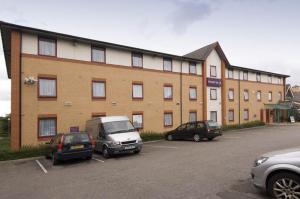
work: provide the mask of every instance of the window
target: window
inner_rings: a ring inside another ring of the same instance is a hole
[[[193,122],[197,121],[197,111],[190,111],[189,114],[189,122]]]
[[[281,84],[281,79],[282,78],[278,77],[278,84]]]
[[[249,110],[248,109],[244,109],[243,116],[244,120],[249,120]]]
[[[217,100],[217,90],[215,89],[210,89],[210,99],[213,100]]]
[[[270,75],[268,75],[268,83],[272,83],[272,76]]]
[[[39,77],[38,80],[38,90],[39,94],[37,95],[41,98],[45,98],[43,97],[50,98],[56,98],[57,96],[57,87],[56,83],[57,79],[53,77]]]
[[[243,80],[248,80],[248,71],[243,71]]]
[[[132,85],[132,98],[135,99],[143,99],[143,83],[139,82],[134,82]]]
[[[194,62],[189,62],[189,73],[192,74],[197,74],[197,72],[196,63]]]
[[[172,100],[173,96],[173,86],[169,84],[165,84],[164,87],[164,99],[167,100]]]
[[[163,61],[163,70],[166,71],[172,71],[172,59],[170,58],[164,58]]]
[[[192,85],[189,89],[189,96],[190,100],[197,100],[197,88],[193,86]]]
[[[256,80],[257,82],[261,82],[261,74],[260,73],[256,73]]]
[[[210,111],[210,120],[211,120],[215,122],[217,122],[217,111]]]
[[[104,112],[101,112],[97,113],[92,113],[92,118],[103,117],[107,116],[106,115],[106,113]]]
[[[281,101],[282,99],[282,93],[280,92],[278,92],[278,100]]]
[[[233,69],[228,69],[228,78],[233,79]]]
[[[135,112],[137,113],[133,113],[132,116],[132,122],[134,127],[138,129],[142,129],[143,127],[143,113],[141,112]]]
[[[169,127],[173,125],[173,113],[171,112],[165,112],[164,115],[164,125],[165,127]]]
[[[38,118],[38,136],[39,138],[46,137],[55,136],[56,134],[56,132],[57,120],[55,116],[51,116],[53,117]]]
[[[232,109],[231,108],[228,112],[228,120],[230,121],[234,121],[234,110]]]
[[[96,47],[92,47],[91,54],[91,60],[94,62],[105,63],[105,48]]]
[[[105,80],[93,80],[92,83],[92,98],[95,99],[105,99],[106,97],[106,84]]]
[[[132,66],[135,67],[141,67],[142,69],[143,65],[143,54],[139,53],[132,53]]]
[[[228,96],[229,101],[234,101],[234,89],[229,89]]]
[[[212,66],[211,64],[210,69],[210,77],[216,77],[217,75],[216,66]]]
[[[244,90],[244,101],[249,101],[249,92],[246,88],[246,90]]]
[[[272,91],[268,92],[268,101],[271,102],[272,100],[272,92],[270,92]]]
[[[38,41],[38,51],[39,55],[52,56],[56,56],[56,40],[54,39],[42,38],[40,37]]]
[[[261,101],[261,91],[257,91],[256,94],[257,101]]]

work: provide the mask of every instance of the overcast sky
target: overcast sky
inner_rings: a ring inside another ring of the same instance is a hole
[[[182,55],[218,40],[231,64],[241,66],[291,75],[287,83],[300,84],[300,11],[300,0],[294,0],[164,0],[121,0],[117,1],[85,0],[64,0],[38,1],[30,0],[0,0],[0,20],[12,23],[95,39],[168,53]],[[0,116],[10,112],[10,81],[7,76],[1,41],[0,41]]]

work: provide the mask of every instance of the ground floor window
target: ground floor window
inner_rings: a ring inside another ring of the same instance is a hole
[[[193,122],[197,121],[197,112],[195,111],[190,111],[189,114],[189,122]]]
[[[248,109],[244,109],[243,116],[244,120],[249,120],[249,110]]]
[[[210,111],[210,120],[211,120],[215,122],[217,122],[217,111]]]
[[[228,120],[230,121],[234,121],[234,111],[232,108],[230,111],[229,109],[228,116]]]
[[[48,137],[56,135],[57,122],[57,118],[55,117],[48,117],[46,118],[38,118],[38,136],[41,137]]]
[[[138,129],[142,129],[143,127],[143,113],[139,112],[140,113],[133,113],[132,116],[132,122],[134,127]]]
[[[164,126],[166,127],[174,125],[173,124],[173,113],[168,111],[169,112],[165,112],[164,115]]]

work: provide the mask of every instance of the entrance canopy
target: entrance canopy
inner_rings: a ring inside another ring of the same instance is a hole
[[[264,108],[267,109],[274,109],[283,110],[287,110],[291,109],[290,105],[285,103],[279,103],[275,104],[264,104]]]

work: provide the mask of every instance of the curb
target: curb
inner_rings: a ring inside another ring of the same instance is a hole
[[[0,161],[0,164],[11,163],[16,163],[24,161],[34,160],[45,157],[43,156],[35,156],[37,157],[32,157],[19,159],[11,160],[6,160]]]
[[[143,142],[145,144],[149,143],[153,143],[157,142],[164,141],[164,139],[158,139],[160,140],[156,140]]]
[[[246,128],[236,129],[230,130],[222,131],[223,133],[230,132],[241,131],[246,130],[257,129],[270,127],[268,125],[264,125],[262,126],[252,127]]]

